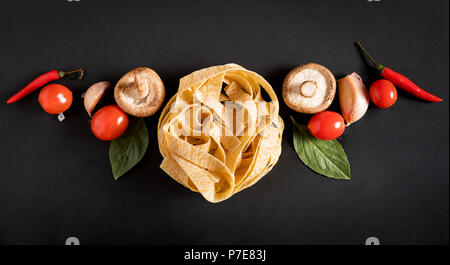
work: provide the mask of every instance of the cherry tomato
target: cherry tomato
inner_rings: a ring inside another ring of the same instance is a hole
[[[99,139],[105,141],[111,141],[121,136],[126,130],[129,124],[129,120],[127,114],[123,111],[116,105],[111,105],[103,108],[97,111],[93,117],[91,123],[91,129],[95,136]]]
[[[345,130],[345,123],[343,117],[339,114],[335,112],[329,111],[324,111],[314,115],[310,120],[308,124],[308,129],[312,135],[319,139],[324,140],[332,140],[337,138],[343,134]]]
[[[42,107],[47,113],[54,114],[58,114],[64,112],[69,109],[72,104],[73,99],[72,92],[66,87],[62,85],[58,84],[51,84],[44,87],[40,92],[38,98],[39,102]]]
[[[382,79],[375,81],[370,87],[369,92],[370,98],[373,103],[380,108],[388,108],[390,107],[396,102],[397,98],[397,91],[393,83],[390,81],[383,79]]]

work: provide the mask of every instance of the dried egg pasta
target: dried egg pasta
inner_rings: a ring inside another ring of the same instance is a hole
[[[236,64],[221,65],[202,69],[182,78],[177,93],[168,103],[161,115],[158,126],[158,139],[160,151],[164,159],[160,167],[175,180],[193,191],[201,193],[204,198],[211,202],[220,202],[230,197],[234,194],[254,184],[270,171],[276,163],[281,153],[282,134],[284,127],[283,121],[279,116],[279,106],[277,97],[270,84],[259,75]],[[270,98],[271,102],[264,101],[261,94],[261,86]]]

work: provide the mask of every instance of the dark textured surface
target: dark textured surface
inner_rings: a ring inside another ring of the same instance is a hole
[[[0,196],[0,244],[62,244],[69,235],[79,237],[82,244],[114,243],[219,244],[247,243],[254,244],[363,244],[367,237],[376,236],[385,244],[449,244],[449,28],[448,1],[387,1],[373,3],[362,0],[340,1],[188,1],[193,3],[174,1],[112,1],[82,0],[75,4],[63,0],[2,2],[0,12],[0,71],[2,79],[0,98],[3,102],[37,75],[53,68],[66,69],[82,67],[88,71],[85,80],[63,82],[74,91],[76,102],[66,114],[67,120],[61,123],[40,108],[36,93],[13,105],[0,104],[1,151]],[[158,72],[166,85],[169,97],[176,92],[179,78],[203,67],[233,62],[260,73],[274,86],[280,99],[282,79],[292,67],[311,61],[325,65],[338,77],[357,70],[368,84],[377,78],[351,43],[359,39],[380,62],[410,77],[422,86],[444,98],[444,103],[428,104],[399,91],[399,100],[393,108],[382,111],[371,106],[366,116],[348,129],[341,141],[352,165],[352,181],[337,181],[318,176],[304,166],[294,152],[289,114],[293,114],[301,122],[309,117],[295,114],[283,105],[281,113],[287,125],[284,136],[282,156],[274,170],[254,186],[219,204],[211,204],[175,182],[158,167],[162,159],[157,148],[156,127],[159,113],[146,120],[151,131],[150,148],[143,161],[125,177],[115,182],[110,171],[108,156],[108,145],[95,139],[89,128],[89,119],[84,111],[80,97],[83,90],[96,81],[116,81],[129,70],[137,66],[150,66]]]

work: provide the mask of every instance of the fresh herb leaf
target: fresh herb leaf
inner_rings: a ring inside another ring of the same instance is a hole
[[[137,120],[133,120],[130,124],[126,132],[119,138],[111,142],[109,152],[110,162],[115,180],[117,180],[137,164],[143,157],[147,149],[149,141],[149,136],[145,121],[143,118]]]
[[[318,139],[310,134],[306,126],[296,123],[293,117],[291,117],[294,127],[293,141],[295,150],[302,162],[312,170],[324,176],[335,179],[343,180],[347,180],[351,179],[350,165],[346,154],[340,143],[336,140],[326,141]]]

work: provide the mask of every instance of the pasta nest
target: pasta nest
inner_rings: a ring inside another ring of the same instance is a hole
[[[281,153],[281,146],[284,124],[279,114],[279,103],[276,95],[270,84],[259,75],[236,64],[228,64],[199,70],[181,78],[178,91],[167,104],[162,112],[158,125],[158,142],[160,151],[164,159],[160,167],[176,181],[195,192],[199,192],[207,200],[211,202],[219,202],[229,198],[236,193],[255,184],[274,167]],[[264,101],[261,88],[265,91],[270,98],[270,102]]]

